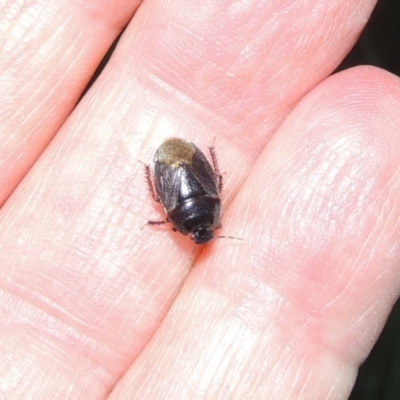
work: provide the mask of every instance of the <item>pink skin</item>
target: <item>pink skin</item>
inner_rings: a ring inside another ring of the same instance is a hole
[[[0,221],[0,395],[6,398],[75,399],[265,399],[345,399],[349,394],[359,365],[370,351],[399,292],[400,223],[400,83],[398,78],[376,68],[360,67],[327,78],[356,41],[372,10],[374,1],[278,1],[262,0],[146,1],[132,19],[138,1],[10,1],[2,6],[1,66],[2,104],[0,175],[2,179]],[[223,229],[220,234],[242,237],[244,241],[220,239],[206,246],[190,268],[193,243],[186,237],[161,228],[140,229],[148,219],[164,218],[147,191],[140,161],[150,162],[159,143],[172,135],[196,142],[204,151],[215,142],[220,168],[225,173]],[[109,65],[72,114],[72,108],[107,47],[130,18],[130,22]]]

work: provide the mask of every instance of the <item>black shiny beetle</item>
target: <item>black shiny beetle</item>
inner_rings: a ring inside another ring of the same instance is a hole
[[[209,148],[214,169],[199,148],[192,143],[176,138],[167,139],[157,150],[154,159],[154,173],[155,189],[152,183],[150,167],[145,165],[146,178],[154,200],[161,203],[167,216],[166,220],[158,221],[148,221],[148,225],[159,225],[171,222],[174,231],[178,231],[184,235],[189,235],[196,244],[204,244],[214,239],[214,230],[220,228],[221,204],[220,193],[223,185],[222,176],[219,171],[214,147]]]

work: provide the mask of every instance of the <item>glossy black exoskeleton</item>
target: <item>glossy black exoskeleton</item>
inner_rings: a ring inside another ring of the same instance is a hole
[[[196,244],[204,244],[214,239],[214,230],[220,228],[221,206],[220,193],[222,189],[222,176],[219,171],[214,147],[209,147],[213,168],[200,149],[192,143],[176,138],[167,139],[157,150],[154,159],[154,174],[155,188],[153,188],[149,166],[145,166],[146,177],[154,200],[161,203],[167,216],[166,220],[158,221],[148,221],[148,225],[159,225],[171,222],[174,231],[178,231],[184,235],[189,235]]]

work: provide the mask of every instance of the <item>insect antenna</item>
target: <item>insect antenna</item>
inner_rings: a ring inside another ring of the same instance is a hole
[[[230,236],[215,236],[215,238],[220,238],[233,239],[243,241],[246,239],[237,237]]]

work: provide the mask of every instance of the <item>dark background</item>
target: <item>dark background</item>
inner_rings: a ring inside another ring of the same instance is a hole
[[[349,400],[400,400],[400,302],[398,301],[394,307],[387,323],[378,341],[365,362],[361,367],[356,383]],[[345,69],[355,65],[366,64],[378,66],[400,76],[400,0],[378,0],[378,3],[368,24],[356,45],[337,70]]]
[[[389,319],[378,341],[365,362],[361,367],[355,386],[349,400],[400,400],[400,300],[394,307]],[[400,0],[378,0],[378,3],[366,28],[353,49],[339,67],[337,71],[358,65],[365,64],[378,66],[400,76]],[[87,87],[89,88],[106,64],[116,45],[117,40],[110,49]]]
[[[378,0],[377,5],[364,31],[353,49],[339,67],[339,69],[345,69],[355,65],[366,64],[378,66],[400,76],[400,4],[400,0]]]

